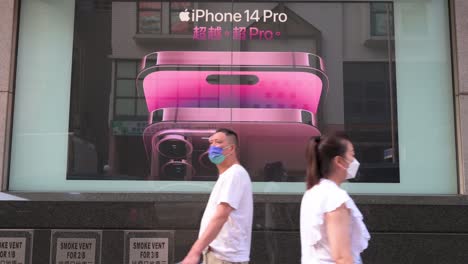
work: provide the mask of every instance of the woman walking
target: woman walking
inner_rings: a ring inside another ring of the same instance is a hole
[[[367,248],[370,236],[363,220],[363,216],[347,192],[339,186],[345,181],[354,178],[359,167],[359,163],[354,156],[354,146],[346,136],[335,135],[312,138],[309,142],[306,149],[307,169],[306,181],[307,185],[307,190],[304,195],[301,204],[300,225],[302,256],[302,264],[321,264],[325,263],[348,264],[355,264],[362,263],[360,253]]]

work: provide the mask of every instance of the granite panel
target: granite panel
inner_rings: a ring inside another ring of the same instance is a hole
[[[7,141],[9,130],[9,126],[7,122],[9,122],[9,111],[11,96],[9,92],[0,91],[0,176],[0,189],[5,189],[2,187],[7,185],[2,181],[6,181],[6,177],[2,177],[5,166],[6,166],[5,155],[9,155],[3,150],[7,149],[8,139]]]
[[[15,34],[14,32],[15,28],[14,24],[15,14],[15,0],[2,0],[0,3],[0,31],[3,34],[0,34],[0,91],[11,91],[10,77],[12,72],[14,69],[12,66],[12,58],[15,54],[14,50]]]
[[[275,231],[268,231],[264,232],[260,231],[254,231],[252,235],[251,260],[251,263],[279,264],[290,263],[300,263],[301,252],[299,232]]]
[[[460,187],[462,194],[468,194],[468,95],[459,95],[460,113],[460,128],[461,142],[459,142],[461,150],[461,153],[462,171],[460,171],[461,178],[460,182],[461,186]],[[466,78],[468,81],[468,72]]]
[[[404,233],[371,233],[372,237],[368,248],[362,255],[364,263],[392,264],[396,263],[403,264],[464,264],[468,263],[468,234],[426,234]]]
[[[123,263],[124,257],[124,230],[104,230],[102,240],[102,250],[101,257],[102,263]]]
[[[157,224],[154,220],[154,205],[149,203],[103,203],[99,202],[95,203],[91,202],[86,203],[68,202],[56,202],[52,203],[44,202],[12,202],[8,203],[1,203],[0,208],[0,217],[5,216],[0,223],[0,228],[9,228],[14,226],[20,228],[26,226],[33,228],[47,228],[68,229],[79,228],[99,229],[120,228],[124,227],[129,228],[137,228],[150,227]]]
[[[198,231],[199,233],[198,226],[196,229],[188,230],[176,230],[175,235],[175,240],[176,242],[174,256],[175,254],[175,259],[176,263],[182,261],[191,248],[191,247],[196,240],[198,236]]]
[[[204,203],[164,203],[138,202],[119,203],[113,202],[44,202],[16,201],[16,202],[0,202],[0,228],[48,228],[67,229],[78,228],[101,229],[119,229],[123,228],[140,229],[197,230],[204,208]],[[427,232],[468,233],[468,206],[452,205],[387,205],[357,204],[363,214],[368,228],[373,232]],[[255,203],[253,230],[258,231],[299,231],[299,204],[269,204],[269,210],[265,204]]]
[[[188,202],[191,203],[200,203],[206,206],[209,196],[207,193],[133,193],[92,193],[43,192],[18,192],[7,192],[7,194],[32,201],[53,202],[62,202],[66,201],[73,202],[131,202],[176,203]],[[385,195],[367,195],[353,194],[351,195],[357,204],[380,205],[391,205],[395,204],[406,205],[468,205],[468,196],[458,195],[393,195],[389,194]],[[267,203],[280,204],[299,204],[302,198],[302,194],[283,194],[279,195],[269,194],[254,194],[254,200],[255,204]]]
[[[184,229],[191,228],[195,229],[199,227],[201,220],[206,204],[206,202],[194,202],[192,203],[183,202],[179,203],[155,203],[154,225],[163,227],[169,229]]]
[[[456,40],[456,45],[457,49],[454,53],[454,55],[457,59],[458,63],[458,76],[459,92],[464,93],[468,93],[468,27],[465,25],[468,25],[468,1],[464,0],[454,0],[454,15]]]
[[[369,229],[373,231],[385,232],[430,232],[437,230],[440,232],[468,232],[468,206],[450,205],[451,206],[423,205],[379,205],[357,204],[364,216],[365,222]],[[254,230],[299,230],[299,216],[300,204],[271,204],[267,206],[260,204],[255,204]]]
[[[254,219],[253,226],[254,230],[299,230],[300,203],[255,203],[254,214]]]
[[[364,216],[366,224],[371,231],[378,232],[433,232],[468,233],[468,206],[441,206],[419,205],[358,205]]]
[[[35,231],[34,229],[33,240],[33,241],[32,264],[38,264],[49,263],[50,261],[50,243],[51,231],[46,229],[36,229]]]

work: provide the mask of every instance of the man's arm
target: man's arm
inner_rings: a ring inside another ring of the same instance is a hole
[[[216,237],[222,228],[225,222],[227,221],[230,214],[234,209],[229,204],[225,203],[220,203],[216,208],[215,214],[213,216],[210,220],[205,230],[194,244],[189,252],[182,262],[182,264],[198,264],[200,256],[202,252]]]

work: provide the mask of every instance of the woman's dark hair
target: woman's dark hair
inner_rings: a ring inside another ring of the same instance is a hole
[[[328,136],[314,137],[309,140],[306,149],[306,160],[307,164],[306,175],[306,184],[308,189],[319,183],[320,179],[325,177],[330,171],[332,161],[335,156],[343,156],[347,150],[347,146],[346,142],[350,141],[346,135],[342,134],[334,134]]]

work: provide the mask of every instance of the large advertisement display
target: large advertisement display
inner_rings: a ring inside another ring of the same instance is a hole
[[[218,128],[230,128],[239,134],[240,148],[239,159],[250,173],[253,181],[284,181],[303,182],[305,173],[304,147],[309,138],[326,132],[346,131],[355,142],[358,158],[362,164],[361,174],[356,181],[371,182],[399,182],[395,79],[394,75],[393,10],[391,3],[357,3],[339,4],[301,3],[164,2],[156,1],[114,2],[108,7],[112,18],[107,27],[92,29],[82,26],[92,16],[96,19],[103,19],[99,13],[91,13],[77,0],[76,11],[72,97],[69,162],[67,179],[102,179],[206,181],[217,180],[216,166],[207,159],[208,139]],[[329,9],[338,6],[347,11],[364,9],[369,18],[368,29],[359,23],[346,29],[332,21],[343,20],[342,13]],[[342,50],[353,45],[352,35],[363,34],[366,28],[370,44],[361,43],[360,47],[349,48],[349,57],[359,55],[355,60],[349,60]],[[338,29],[349,31],[350,37],[337,45],[326,39]],[[90,85],[94,78],[107,78],[109,82],[103,86]],[[91,44],[100,47],[103,51],[90,53],[86,47]],[[127,30],[129,19],[138,22],[133,32]],[[94,39],[96,32],[111,34]],[[95,106],[82,107],[94,100]],[[96,68],[92,72],[80,65]],[[105,128],[106,116],[111,129]],[[378,39],[372,39],[373,30]]]
[[[138,76],[142,81],[145,99],[150,115],[149,123],[143,132],[144,145],[150,166],[149,179],[184,180],[214,180],[217,176],[217,168],[208,159],[208,138],[219,128],[230,128],[238,134],[240,145],[239,155],[241,162],[251,171],[253,179],[259,181],[303,181],[305,164],[303,157],[304,147],[310,137],[319,136],[316,115],[322,93],[326,94],[328,83],[321,59],[312,54],[301,52],[162,52],[156,52],[157,59],[155,65],[148,65],[145,57],[142,70]],[[319,67],[310,65],[317,59]]]
[[[103,1],[99,0],[46,2],[25,0],[21,6],[12,148],[10,189],[15,190],[58,190],[208,192],[217,177],[216,167],[208,158],[208,138],[219,128],[229,128],[239,135],[239,160],[250,173],[256,192],[303,193],[305,186],[305,145],[309,138],[335,132],[345,132],[354,144],[357,159],[361,164],[358,176],[344,187],[360,193],[420,193],[426,191],[418,183],[423,179],[437,193],[456,192],[456,175],[448,10],[447,4],[437,1],[270,1]],[[451,181],[437,175],[450,175]]]

